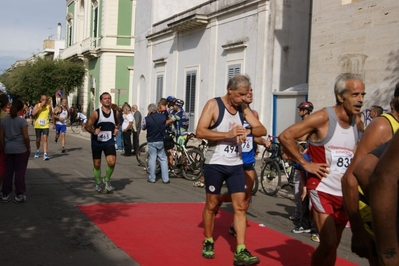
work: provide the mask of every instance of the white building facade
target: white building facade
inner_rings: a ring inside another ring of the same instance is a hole
[[[213,0],[209,1],[193,0],[165,1],[159,0],[137,1],[136,13],[135,58],[132,101],[137,103],[141,112],[147,113],[146,109],[149,103],[157,103],[161,97],[172,95],[185,101],[185,110],[190,116],[190,131],[194,131],[203,107],[208,99],[226,94],[226,88],[229,77],[239,73],[246,74],[250,77],[254,91],[254,101],[251,107],[259,112],[261,121],[269,130],[274,127],[273,114],[275,94],[295,85],[307,83],[308,71],[309,29],[311,8],[309,1],[301,0],[268,1],[264,0]],[[294,109],[285,114],[288,120],[294,122],[297,116],[296,109],[298,99],[294,99],[289,109]]]

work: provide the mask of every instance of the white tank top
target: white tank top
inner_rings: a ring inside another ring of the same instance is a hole
[[[236,137],[232,138],[218,141],[209,141],[209,147],[206,153],[206,158],[207,158],[205,163],[209,164],[213,164],[233,166],[243,164],[241,153],[242,153],[242,147],[240,143],[237,143]],[[220,98],[215,98],[219,103],[219,117],[222,116],[222,118],[219,124],[212,127],[212,130],[218,132],[228,132],[234,127],[238,125],[242,125],[242,123],[239,112],[238,110],[235,114],[231,114],[225,107],[224,104],[220,104]]]
[[[59,113],[59,117],[64,118],[64,120],[62,121],[58,120],[57,119],[56,124],[61,125],[66,125],[67,123],[68,111],[63,109],[62,107],[62,110],[60,114]]]
[[[339,123],[333,108],[327,107],[327,111],[329,115],[329,129],[326,138],[319,142],[314,142],[310,140],[308,149],[312,162],[317,163],[326,163],[330,165],[330,172],[327,177],[320,179],[309,173],[307,184],[308,189],[313,189],[333,195],[342,196],[341,178],[346,171],[353,158],[353,152],[358,139],[357,128],[355,122],[355,117],[352,118],[352,124],[346,128],[343,128]]]

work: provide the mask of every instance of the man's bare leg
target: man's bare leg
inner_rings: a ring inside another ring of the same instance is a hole
[[[331,215],[319,213],[313,209],[313,217],[316,228],[319,233],[320,239],[319,245],[312,255],[311,261],[311,265],[314,266],[322,265],[325,266],[334,266],[336,259],[336,253],[341,237],[343,231],[345,227],[345,224],[341,224],[337,225],[335,223],[334,217]]]

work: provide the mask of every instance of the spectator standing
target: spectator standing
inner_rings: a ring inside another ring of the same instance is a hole
[[[40,152],[40,148],[41,138],[43,139],[43,149],[44,153],[43,156],[43,160],[50,160],[47,152],[48,148],[49,125],[49,118],[52,113],[52,108],[50,104],[50,99],[46,95],[42,95],[39,103],[35,105],[32,114],[36,117],[34,126],[36,135],[36,152],[33,158],[39,158]]]
[[[246,137],[249,133],[256,137],[266,135],[266,129],[252,113],[248,106],[242,103],[249,91],[251,84],[248,77],[241,75],[236,75],[229,80],[226,94],[222,97],[210,99],[205,105],[198,123],[196,134],[198,138],[208,139],[209,147],[205,156],[207,159],[205,163],[204,170],[206,197],[206,201],[203,212],[204,236],[202,255],[205,259],[214,259],[214,246],[213,231],[215,223],[215,213],[218,207],[221,189],[224,181],[225,181],[231,197],[234,213],[234,227],[236,234],[237,246],[234,255],[234,265],[254,265],[260,262],[259,258],[252,256],[245,246],[246,223],[246,207],[245,192],[246,192],[243,162],[241,155],[242,149],[242,143],[246,141]],[[251,127],[247,129],[242,126],[244,117]]]
[[[302,195],[302,190],[300,189],[301,183],[301,174],[300,170],[295,172],[294,183],[294,201],[296,206],[294,214],[290,215],[289,219],[293,221],[297,221],[301,219],[302,217],[303,212],[301,195]],[[310,115],[313,110],[313,104],[310,102],[304,101],[298,105],[298,114],[301,118],[303,120]],[[307,139],[308,135],[306,135],[296,140],[299,144],[303,146],[304,150],[307,148]],[[304,228],[306,229],[306,231],[311,229],[309,228]],[[294,232],[295,228],[292,231]]]
[[[134,149],[133,155],[136,155],[136,152],[138,148],[140,145],[139,138],[141,131],[142,116],[139,110],[137,105],[133,105],[132,108],[134,118],[133,135],[133,151]]]
[[[5,156],[5,167],[2,191],[3,192],[2,201],[7,203],[10,199],[10,195],[12,192],[12,183],[14,177],[15,189],[15,196],[13,200],[16,203],[23,203],[26,199],[25,192],[26,194],[25,176],[29,158],[30,150],[30,140],[28,132],[28,123],[25,119],[17,116],[24,107],[23,100],[15,99],[10,109],[10,115],[5,117],[1,120],[0,135],[0,146],[3,148]]]
[[[374,118],[379,116],[382,114],[383,114],[383,109],[382,107],[377,105],[373,105],[370,110],[370,114],[369,114],[371,119],[375,119]]]
[[[122,131],[123,136],[124,148],[125,152],[120,155],[125,156],[131,156],[132,145],[131,140],[131,134],[133,126],[134,120],[133,114],[132,114],[130,105],[126,103],[122,106],[123,112],[123,116]]]
[[[66,134],[67,128],[67,124],[69,116],[67,105],[67,101],[66,99],[62,99],[61,104],[61,106],[57,106],[54,110],[53,117],[52,115],[53,121],[53,129],[57,130],[56,131],[55,142],[56,144],[61,134],[61,140],[62,148],[61,152],[65,154]]]
[[[87,116],[80,112],[79,111],[76,115],[76,119],[81,120],[82,124],[82,129],[84,129],[87,122]]]
[[[156,181],[156,161],[158,157],[161,168],[162,182],[166,184],[170,183],[168,171],[168,167],[167,158],[164,147],[163,140],[164,136],[166,133],[166,116],[163,114],[158,112],[158,107],[154,104],[150,104],[147,109],[148,109],[148,113],[146,117],[142,120],[142,124],[141,126],[143,130],[147,130],[147,136],[149,159],[149,178],[146,182],[155,183]]]
[[[184,104],[184,101],[180,99],[176,99],[174,102],[174,112],[169,116],[173,119],[173,123],[175,132],[176,142],[180,144],[180,145],[184,145],[185,142],[187,137],[187,133],[189,126],[189,118],[186,113],[182,108]]]
[[[111,96],[108,92],[104,92],[100,96],[101,107],[92,112],[86,126],[86,131],[91,133],[91,143],[93,163],[93,170],[94,178],[96,183],[95,190],[99,193],[103,191],[110,192],[114,190],[111,184],[110,179],[115,167],[116,159],[115,140],[114,136],[118,134],[119,122],[118,115],[118,111],[111,108]],[[103,180],[101,178],[101,161],[102,153],[103,151],[106,158],[107,164],[105,176]]]
[[[311,265],[335,265],[337,251],[343,231],[348,220],[343,204],[341,180],[352,159],[355,146],[358,140],[357,121],[363,103],[365,92],[365,88],[362,77],[358,74],[346,73],[338,76],[335,83],[334,90],[337,105],[319,110],[305,119],[291,126],[280,134],[279,140],[288,156],[298,163],[308,172],[307,188],[312,207],[313,219],[317,230],[320,235],[320,244],[312,254]],[[298,149],[295,140],[308,134],[308,153],[312,161],[308,163]]]
[[[124,145],[122,129],[122,124],[121,124],[118,129],[118,134],[116,136],[116,147],[118,152],[123,152],[124,150]],[[121,123],[124,119],[123,114],[123,109],[120,107],[118,107],[118,118]]]
[[[0,123],[4,117],[8,116],[8,114],[6,110],[8,108],[9,104],[9,100],[8,96],[4,93],[0,92]],[[3,176],[5,168],[5,164],[4,159],[5,161],[4,154],[4,150],[2,146],[0,144],[0,187],[1,187],[3,179]]]
[[[76,109],[74,105],[75,104],[72,104],[69,110],[70,123],[71,125],[75,122],[76,114],[77,114]]]

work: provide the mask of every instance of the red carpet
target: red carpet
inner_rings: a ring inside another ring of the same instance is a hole
[[[143,266],[154,265],[233,265],[233,251],[235,247],[235,238],[227,233],[232,219],[232,213],[221,210],[216,217],[214,233],[215,247],[215,259],[211,260],[202,258],[201,254],[203,237],[202,214],[204,203],[150,203],[116,204],[99,204],[79,206],[80,210],[84,213],[118,246]],[[248,221],[248,225],[246,237],[246,246],[253,255],[260,257],[261,261],[260,265],[310,265],[310,256],[314,249],[313,247],[265,227],[260,227],[256,222]],[[338,257],[336,265],[343,266],[355,264]]]

